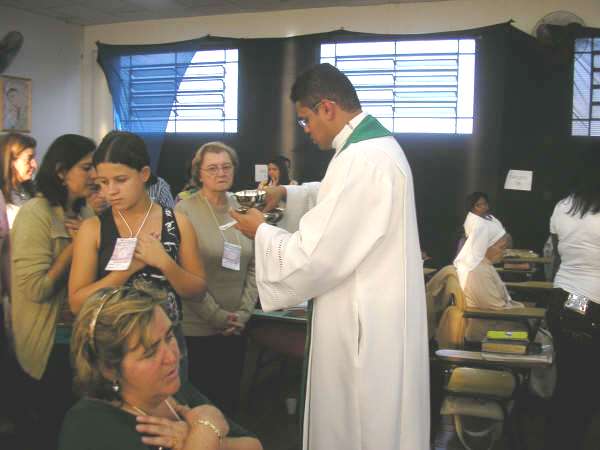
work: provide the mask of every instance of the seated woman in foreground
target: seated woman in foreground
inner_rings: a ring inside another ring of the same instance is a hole
[[[182,385],[179,376],[180,353],[173,331],[173,325],[159,302],[136,288],[104,288],[84,303],[75,323],[71,345],[76,388],[83,397],[68,413],[63,422],[59,450],[143,450],[151,448],[182,450],[203,449],[262,450],[260,442],[239,426],[230,421],[201,394],[190,385]]]

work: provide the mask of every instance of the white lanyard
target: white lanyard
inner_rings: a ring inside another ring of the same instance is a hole
[[[240,272],[241,264],[241,250],[242,252],[241,242],[238,233],[235,233],[238,243],[238,245],[228,242],[224,234],[223,230],[221,230],[219,222],[209,201],[203,196],[202,196],[210,211],[216,226],[222,236],[224,242],[222,260],[222,267]]]
[[[125,224],[128,229],[130,234],[130,238],[137,238],[141,230],[145,224],[148,218],[153,205],[152,201],[150,201],[150,205],[148,209],[140,226],[134,236],[131,228],[126,220],[120,211],[117,208],[117,212]]]
[[[210,211],[216,226],[222,236],[224,242],[228,242],[226,237],[224,233],[221,229],[220,227],[221,225],[218,220],[210,203],[204,196],[205,195],[200,194]],[[241,242],[239,236],[239,235],[236,231],[235,235],[239,246],[241,246]]]
[[[106,266],[105,270],[110,271],[122,271],[127,270],[130,266],[134,256],[137,243],[137,237],[148,219],[153,203],[150,201],[150,206],[147,211],[141,224],[134,236],[131,228],[124,217],[118,209],[117,212],[127,227],[130,233],[130,238],[122,238],[118,237],[116,240],[112,255]]]

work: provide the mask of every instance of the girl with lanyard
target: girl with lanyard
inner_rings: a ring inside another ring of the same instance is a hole
[[[106,136],[94,154],[93,160],[97,173],[96,181],[111,207],[99,216],[84,222],[76,239],[69,281],[69,302],[73,312],[77,314],[86,298],[101,288],[128,285],[165,299],[165,308],[170,320],[178,324],[174,330],[182,352],[182,376],[186,378],[187,366],[185,344],[179,323],[183,317],[180,297],[202,299],[206,288],[203,265],[199,255],[194,230],[186,217],[151,201],[145,188],[151,173],[149,157],[144,141],[133,133],[112,131]]]

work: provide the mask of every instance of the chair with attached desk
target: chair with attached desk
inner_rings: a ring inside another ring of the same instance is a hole
[[[505,281],[510,282],[527,281],[532,280],[538,271],[541,265],[549,264],[553,261],[551,257],[540,256],[536,253],[530,250],[522,249],[506,249],[502,261],[502,266],[496,268],[501,277]]]
[[[477,433],[481,436],[487,436],[491,445],[500,437],[502,430],[506,431],[511,449],[519,449],[519,435],[514,416],[508,413],[514,409],[515,400],[526,384],[531,368],[549,366],[552,361],[552,349],[546,349],[543,355],[513,355],[491,354],[475,350],[466,350],[465,332],[468,319],[515,321],[529,327],[529,336],[535,336],[538,327],[545,314],[545,310],[540,308],[513,308],[499,311],[469,308],[453,267],[447,266],[439,271],[427,285],[430,336],[435,317],[440,317],[435,334],[438,349],[435,352],[434,361],[441,366],[444,373],[444,386],[445,394],[441,408],[442,422],[446,428],[451,425],[463,446],[468,448],[469,433],[463,426],[468,420],[480,427]],[[445,448],[445,440],[448,435],[443,429],[434,442],[435,450]],[[440,316],[439,310],[446,305]],[[430,308],[438,309],[430,312]]]
[[[505,284],[511,295],[527,295],[528,300],[539,306],[546,308],[550,306],[550,303],[554,297],[553,297],[552,293],[555,289],[552,281],[543,281],[529,280],[531,281],[517,282],[506,282]]]
[[[469,346],[465,338],[467,326],[469,319],[477,319],[494,321],[499,320],[515,322],[527,327],[530,336],[534,336],[546,312],[545,308],[508,308],[500,310],[481,309],[468,307],[466,303],[466,299],[453,266],[446,266],[437,273],[427,285],[428,297],[428,311],[432,308],[431,293],[435,290],[435,304],[439,314],[440,305],[444,308],[437,324],[435,335],[439,348],[446,348],[463,349]]]

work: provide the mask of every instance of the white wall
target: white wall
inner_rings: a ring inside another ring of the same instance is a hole
[[[438,2],[410,3],[364,7],[343,7],[200,17],[126,23],[86,27],[84,31],[84,50],[82,98],[84,132],[97,139],[105,134],[112,126],[112,106],[104,76],[96,62],[95,42],[126,44],[171,42],[201,37],[207,34],[231,37],[280,37],[329,31],[342,28],[353,31],[385,33],[422,33],[465,29],[495,24],[513,19],[515,26],[530,33],[538,19],[550,12],[557,10],[568,10],[582,17],[588,26],[600,28],[600,0],[451,0]]]
[[[81,52],[83,40],[83,28],[79,26],[69,25],[51,18],[32,14],[16,9],[0,7],[0,39],[9,31],[16,30],[24,34],[24,45],[4,74],[32,79],[32,134],[38,141],[37,159],[40,160],[50,143],[58,136],[65,133],[81,133],[82,124],[81,117],[82,106],[81,99]]]

